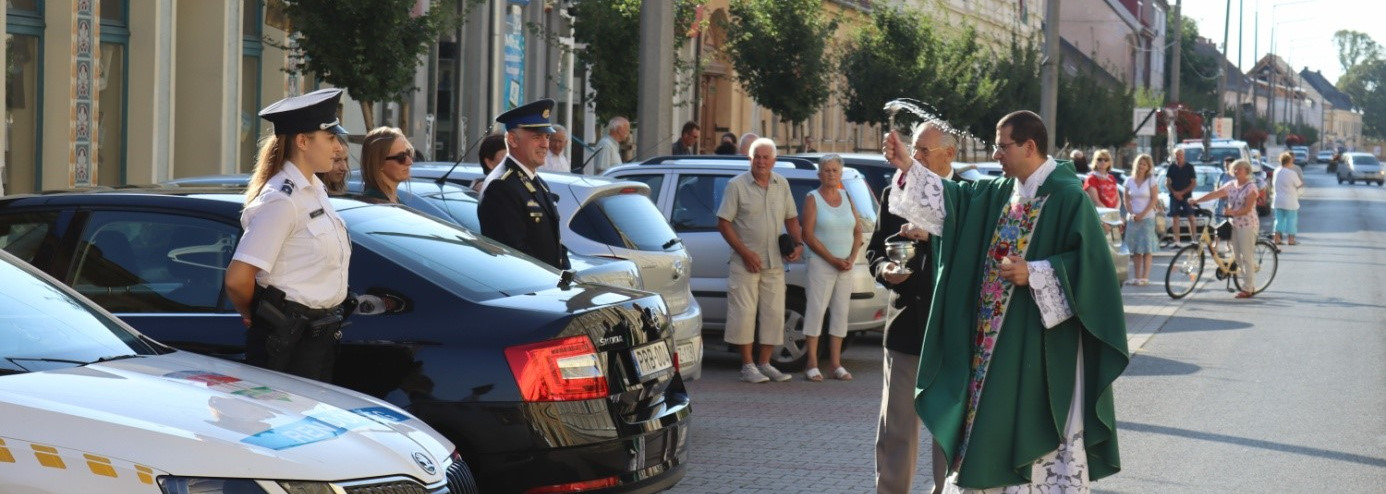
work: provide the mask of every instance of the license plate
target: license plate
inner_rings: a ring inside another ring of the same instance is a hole
[[[663,340],[654,343],[633,349],[632,354],[634,358],[636,370],[639,377],[644,378],[672,367],[672,361],[667,345]]]

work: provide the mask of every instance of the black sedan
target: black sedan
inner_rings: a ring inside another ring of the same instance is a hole
[[[349,228],[353,249],[349,280],[353,291],[391,294],[406,301],[404,312],[353,318],[344,330],[334,383],[389,401],[412,412],[451,439],[476,474],[481,492],[651,492],[669,487],[683,477],[691,403],[676,368],[668,310],[658,295],[630,289],[572,282],[559,272],[467,230],[397,206],[332,199]],[[190,189],[163,189],[11,196],[0,200],[0,246],[78,290],[147,335],[178,348],[238,360],[243,354],[243,329],[222,288],[223,274],[241,234],[239,218],[243,197],[239,192]]]

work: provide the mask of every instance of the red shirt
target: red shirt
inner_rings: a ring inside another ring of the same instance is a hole
[[[1093,171],[1086,179],[1084,183],[1084,191],[1096,188],[1099,201],[1104,207],[1113,208],[1119,208],[1118,186],[1115,177],[1110,174],[1102,176]]]

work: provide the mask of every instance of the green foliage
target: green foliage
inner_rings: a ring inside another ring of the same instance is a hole
[[[590,67],[589,82],[595,93],[590,101],[599,120],[604,122],[616,116],[634,117],[638,108],[639,61],[640,35],[640,7],[643,0],[583,0],[574,5],[574,40],[587,46],[575,52],[579,61]],[[676,56],[687,39],[684,35],[694,21],[696,7],[706,0],[678,0],[676,4],[675,36],[676,46],[670,56]],[[687,62],[676,57],[676,69],[689,69]]]
[[[1089,66],[1072,76],[1060,72],[1054,142],[1067,146],[1090,147],[1115,147],[1126,143],[1134,137],[1132,117],[1135,106],[1135,92],[1118,84],[1102,80],[1094,67]]]
[[[1338,51],[1338,58],[1342,69],[1345,73],[1358,64],[1380,59],[1382,55],[1382,47],[1366,33],[1350,30],[1338,30],[1333,37],[1333,42]]]
[[[845,114],[849,122],[885,124],[889,117],[881,110],[886,102],[903,97],[921,101],[956,128],[965,129],[977,123],[990,109],[998,90],[1004,83],[997,80],[973,29],[969,27],[958,36],[946,37],[934,30],[932,20],[926,15],[905,9],[877,8],[872,13],[872,23],[856,33],[841,61],[841,71],[847,79],[844,91],[846,97]]]
[[[830,82],[833,67],[827,52],[827,41],[836,29],[836,21],[824,19],[821,0],[732,0],[728,10],[732,18],[726,28],[728,39],[725,49],[734,66],[738,81],[758,104],[773,111],[783,121],[797,125],[806,120],[826,102],[831,93]]]
[[[1352,67],[1338,82],[1337,88],[1352,97],[1355,105],[1362,110],[1363,127],[1361,132],[1365,136],[1378,139],[1386,139],[1386,60],[1376,59]]]
[[[311,72],[325,82],[345,90],[365,107],[375,102],[404,100],[417,88],[413,84],[415,72],[421,63],[421,58],[437,40],[441,32],[457,22],[454,2],[434,0],[427,15],[411,18],[410,11],[416,5],[416,0],[296,0],[285,3],[285,11],[297,36],[295,43],[297,63],[288,70],[294,73]]]
[[[994,140],[996,123],[1007,114],[1019,110],[1030,110],[1038,113],[1040,105],[1041,86],[1040,71],[1040,51],[1033,40],[1023,40],[1013,35],[1007,55],[1002,57],[995,57],[995,62],[989,64],[990,77],[998,83],[990,104],[986,105],[979,119],[967,128],[974,135],[986,141]],[[988,52],[984,55],[993,55]]]

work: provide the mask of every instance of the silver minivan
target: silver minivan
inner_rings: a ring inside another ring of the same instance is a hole
[[[727,183],[736,176],[749,170],[749,161],[744,157],[723,156],[658,157],[645,163],[620,166],[607,171],[606,176],[646,183],[650,187],[652,199],[686,246],[694,262],[692,278],[693,293],[703,308],[704,328],[719,334],[725,329],[726,318],[730,249],[717,229],[716,211]],[[773,353],[773,362],[788,368],[799,368],[806,362],[803,322],[806,303],[804,288],[807,281],[807,267],[802,261],[786,265],[786,305],[785,344]],[[886,290],[872,277],[864,252],[859,255],[852,273],[852,287],[849,308],[849,337],[856,331],[879,330],[884,327],[887,302]],[[797,206],[802,207],[804,196],[819,185],[816,166],[804,159],[780,157],[774,171],[787,179]],[[843,185],[858,213],[866,236],[874,228],[877,212],[876,199],[862,175],[854,169],[846,168],[843,174]]]
[[[639,270],[643,290],[661,294],[668,306],[674,328],[680,374],[687,381],[701,376],[703,349],[703,312],[691,289],[692,264],[690,254],[650,200],[651,191],[645,184],[608,178],[542,171],[540,176],[558,198],[556,203],[561,217],[561,240],[571,253],[604,258],[630,260]],[[485,178],[479,165],[432,162],[415,162],[411,168],[411,177],[468,186]]]

